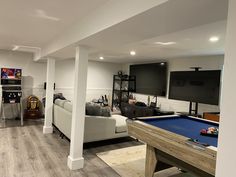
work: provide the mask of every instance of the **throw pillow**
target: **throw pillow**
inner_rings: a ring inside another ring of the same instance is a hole
[[[56,99],[66,100],[66,99],[63,95],[62,93],[57,93],[55,94],[54,94],[53,99],[54,103]]]
[[[88,102],[90,103],[86,103],[86,115],[100,116],[100,106],[97,104],[92,103]]]
[[[135,104],[136,106],[147,107],[147,105],[143,102],[136,102]]]
[[[86,115],[98,116],[109,117],[111,116],[111,111],[109,107],[103,107],[98,104],[89,102],[87,103],[86,104]]]
[[[109,107],[100,107],[101,116],[107,117],[111,117],[111,111]]]

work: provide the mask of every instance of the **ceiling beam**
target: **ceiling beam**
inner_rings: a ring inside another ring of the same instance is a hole
[[[43,47],[40,54],[34,56],[36,56],[33,60],[37,61],[44,57],[52,55],[53,53],[70,45],[76,45],[79,41],[110,27],[121,22],[150,9],[164,3],[169,0],[150,0],[146,1],[142,0],[111,0],[99,8],[92,12],[86,17],[77,22],[76,24],[52,41]]]

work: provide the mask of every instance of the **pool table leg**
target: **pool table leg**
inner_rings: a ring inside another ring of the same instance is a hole
[[[156,156],[155,149],[155,148],[147,144],[146,151],[146,157],[145,172],[145,177],[153,177],[155,172],[156,167],[158,160]]]

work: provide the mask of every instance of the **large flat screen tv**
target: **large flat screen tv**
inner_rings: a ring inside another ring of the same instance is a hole
[[[220,70],[209,70],[205,71],[181,71],[171,72],[170,74],[169,95],[169,99],[172,99],[188,101],[207,104],[218,105],[219,103],[220,84],[221,72]]]
[[[134,65],[130,65],[130,75],[132,75],[136,76],[136,93],[151,95],[158,96],[166,96],[167,82],[167,63],[165,62],[159,62],[161,63],[142,64]]]

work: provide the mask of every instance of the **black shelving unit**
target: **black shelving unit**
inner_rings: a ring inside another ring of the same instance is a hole
[[[112,110],[114,107],[119,108],[120,108],[121,104],[121,102],[128,102],[130,93],[136,91],[136,78],[135,76],[121,75],[114,75],[113,78],[113,83],[112,100]]]

